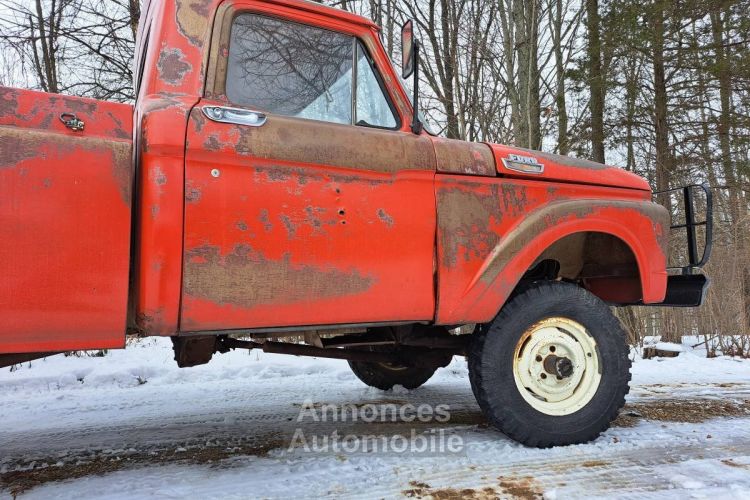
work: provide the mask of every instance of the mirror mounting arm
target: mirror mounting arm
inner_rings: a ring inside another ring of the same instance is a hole
[[[419,41],[415,39],[414,41],[413,60],[414,75],[413,90],[413,97],[412,101],[413,113],[411,128],[412,132],[418,135],[422,132],[423,126],[420,120],[419,115],[418,97],[419,95],[419,52],[420,46]]]

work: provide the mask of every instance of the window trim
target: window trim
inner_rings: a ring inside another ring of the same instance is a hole
[[[145,31],[145,37],[143,40],[142,50],[138,55],[138,62],[136,68],[136,72],[134,75],[134,97],[137,101],[143,85],[143,81],[148,52],[150,46],[151,22],[149,21]]]
[[[368,128],[374,128],[384,130],[400,130],[403,124],[399,113],[394,104],[386,86],[380,70],[377,65],[374,59],[368,51],[364,43],[360,38],[355,36],[354,39],[355,46],[354,55],[354,71],[352,99],[353,103],[353,125]],[[373,72],[382,94],[387,103],[395,122],[394,127],[385,127],[372,124],[362,125],[358,125],[356,113],[357,96],[356,87],[358,78],[357,63],[357,56],[361,49],[368,63],[370,68]]]
[[[352,126],[382,130],[399,131],[403,126],[403,119],[383,78],[381,69],[367,49],[367,44],[359,35],[318,25],[263,11],[259,11],[249,8],[241,8],[237,9],[231,4],[225,4],[226,11],[217,15],[209,54],[208,73],[203,94],[205,98],[221,99],[232,105],[247,108],[248,106],[230,100],[226,92],[231,34],[236,18],[242,15],[252,15],[274,19],[284,22],[332,32],[338,34],[352,37],[353,48],[352,63],[352,114],[350,123],[331,122],[324,120],[284,115],[268,112],[269,115],[285,116],[289,118],[327,123],[334,123],[344,126]],[[362,49],[396,122],[395,127],[384,127],[373,125],[356,125],[356,88],[357,72],[356,67],[358,46]]]

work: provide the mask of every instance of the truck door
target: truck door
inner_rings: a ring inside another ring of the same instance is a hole
[[[0,246],[0,353],[27,353],[123,347],[125,340],[130,254],[132,158],[132,109],[130,105],[0,87]]]
[[[181,312],[181,331],[192,331],[427,320],[434,318],[433,260],[435,231],[434,153],[429,139],[408,132],[408,119],[400,116],[378,68],[361,38],[373,33],[358,26],[330,29],[325,18],[305,13],[305,24],[255,12],[228,12],[217,23],[220,41],[208,68],[214,85],[192,113],[187,131],[183,286]]]

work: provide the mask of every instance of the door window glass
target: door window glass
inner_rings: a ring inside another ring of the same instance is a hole
[[[352,90],[353,37],[322,29],[253,14],[241,14],[234,21],[231,34],[226,86],[227,97],[234,103],[272,113],[339,123],[352,123]]]
[[[395,128],[397,125],[394,113],[385,95],[373,64],[363,47],[358,42],[357,46],[356,87],[356,124],[361,125],[385,128]]]
[[[394,110],[387,98],[382,81],[373,62],[360,42],[351,36],[323,29],[255,14],[245,13],[236,17],[232,26],[227,69],[226,94],[229,100],[235,104],[271,113],[338,123],[385,128],[397,128],[398,124]]]

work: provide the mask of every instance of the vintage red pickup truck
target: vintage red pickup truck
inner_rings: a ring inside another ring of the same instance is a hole
[[[404,25],[402,66],[397,74],[379,40],[379,28],[365,18],[302,0],[152,0],[144,5],[136,45],[134,106],[2,87],[0,95],[0,366],[66,351],[124,347],[126,334],[171,336],[180,367],[208,362],[213,354],[237,348],[346,359],[362,382],[381,388],[420,386],[455,355],[468,356],[471,384],[483,412],[495,427],[520,442],[541,447],[589,441],[606,428],[624,403],[630,366],[625,334],[609,305],[655,304],[692,307],[700,304],[708,281],[698,271],[710,252],[710,206],[705,222],[696,222],[692,187],[684,188],[685,223],[674,225],[644,179],[621,169],[587,161],[495,144],[465,142],[436,137],[422,127],[416,104],[399,80],[414,75],[416,98],[420,48],[410,21]],[[669,226],[686,228],[690,261],[679,274],[668,274]],[[702,256],[696,247],[696,227],[704,223],[708,234]],[[458,334],[457,326],[473,324],[473,333]]]

